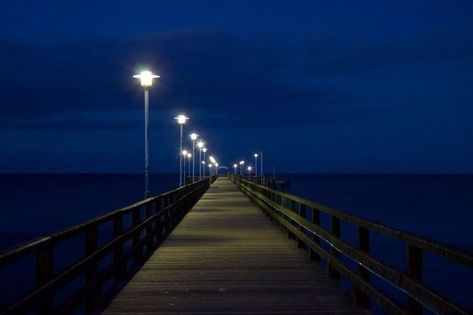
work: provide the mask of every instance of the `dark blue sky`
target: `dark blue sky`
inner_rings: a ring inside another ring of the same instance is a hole
[[[143,168],[143,89],[130,77],[142,66],[149,66],[162,76],[151,91],[151,170],[156,172],[177,170],[178,129],[172,117],[182,111],[191,117],[189,129],[203,135],[211,150],[224,165],[249,156],[254,150],[264,150],[267,172],[275,165],[280,172],[473,172],[473,1],[274,1],[83,1],[8,1],[0,1],[0,172],[141,172]]]

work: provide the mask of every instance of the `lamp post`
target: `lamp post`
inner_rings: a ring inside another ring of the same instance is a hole
[[[239,162],[240,168],[240,176],[244,175],[243,174],[242,168],[245,162],[243,160]]]
[[[202,175],[202,150],[204,146],[204,143],[201,139],[197,144],[199,151],[199,179],[201,179]]]
[[[219,164],[217,163],[215,163],[215,175],[218,175],[218,170]]]
[[[255,174],[256,178],[258,175],[257,168],[258,170],[257,166],[257,162],[258,154],[256,153],[254,154],[255,162]]]
[[[141,86],[143,86],[144,90],[144,111],[145,117],[144,121],[145,127],[144,135],[145,149],[145,193],[144,191],[145,198],[149,197],[150,193],[149,188],[149,89],[152,85],[153,79],[160,77],[154,74],[150,70],[145,70],[138,74],[133,76],[133,78],[140,79]]]
[[[251,172],[252,168],[251,166],[248,166],[247,171],[248,169],[248,176],[250,177],[251,176]]]
[[[208,164],[209,170],[209,176],[213,175],[212,174],[212,164],[210,163]]]
[[[203,150],[202,151],[204,155],[203,162],[202,160],[203,168],[202,166],[203,171],[203,175],[205,178],[206,174],[206,169],[205,165],[206,157],[207,148],[205,147],[201,149]]]
[[[236,174],[237,170],[236,172],[238,165],[236,164],[233,165],[234,169],[234,173],[236,176]]]
[[[192,155],[191,153],[187,153],[188,161],[188,173],[190,177],[191,172],[191,168],[190,164],[191,164],[190,162]]]
[[[186,173],[185,164],[186,164],[185,162],[188,152],[187,150],[182,150],[181,153],[182,162],[183,166],[182,170],[183,170],[182,182],[184,186],[186,183],[185,179],[186,177]]]
[[[198,137],[199,136],[195,133],[191,133],[193,134],[190,134],[190,139],[191,137],[193,147],[192,152],[192,156],[195,157],[195,142]],[[195,164],[194,162],[195,158],[193,158],[192,163],[192,180],[194,183],[195,175]]]
[[[183,138],[183,127],[186,122],[189,118],[184,115],[185,114],[181,114],[174,118],[177,120],[177,121],[180,127],[180,145],[179,152],[182,152]],[[179,154],[179,164],[180,162],[179,169],[179,186],[181,187],[183,182],[182,169],[183,160],[181,154]]]

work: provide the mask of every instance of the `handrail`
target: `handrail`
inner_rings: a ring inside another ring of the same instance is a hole
[[[0,314],[11,314],[26,313],[35,308],[37,314],[57,314],[71,313],[85,302],[87,313],[95,313],[103,309],[105,303],[102,285],[113,276],[115,281],[122,282],[136,269],[128,267],[127,261],[132,258],[135,267],[144,262],[160,244],[215,180],[217,176],[212,176],[171,191],[140,201],[123,208],[112,211],[85,222],[53,234],[39,238],[0,253],[0,268],[11,265],[20,259],[33,254],[36,258],[36,286],[28,293],[15,301],[11,301],[8,305],[0,306]],[[84,239],[85,256],[62,270],[54,270],[54,247],[64,241],[82,235]],[[77,290],[71,297],[60,302],[59,306],[55,304],[54,298],[65,286],[81,275],[85,275],[85,285]],[[113,238],[105,244],[98,246],[98,228],[102,223],[113,222]],[[113,262],[99,271],[99,262],[109,254],[113,254]],[[132,225],[128,230],[124,229],[124,215],[131,215]],[[126,250],[125,243],[131,240],[132,244],[131,248]]]
[[[297,196],[275,190],[248,180],[232,175],[231,179],[241,190],[273,219],[284,227],[288,232],[288,236],[297,240],[299,247],[308,249],[312,259],[317,260],[324,259],[327,263],[329,276],[337,280],[342,275],[352,282],[355,288],[355,300],[357,304],[368,307],[370,297],[389,314],[421,314],[423,306],[439,314],[471,314],[472,311],[454,302],[449,298],[437,292],[422,281],[422,272],[423,266],[422,257],[424,251],[443,257],[449,261],[461,264],[469,268],[473,268],[473,255],[455,248],[412,233],[407,232],[372,221],[360,218]],[[370,255],[370,244],[369,237],[371,231],[403,242],[407,248],[407,269],[401,271],[387,265]],[[376,275],[391,284],[409,297],[407,306],[400,305],[373,285],[369,279],[370,274]],[[354,247],[341,239],[341,220],[358,227],[358,246]],[[320,224],[320,212],[331,216],[331,227],[330,231],[325,230]],[[358,264],[358,270],[354,271],[345,265],[340,258],[341,254]],[[321,245],[321,240],[330,246],[330,251],[325,250]],[[312,209],[312,220],[306,219],[306,212]]]

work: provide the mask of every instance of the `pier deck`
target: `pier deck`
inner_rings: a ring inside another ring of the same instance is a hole
[[[272,224],[270,220],[228,179],[220,177],[203,196],[175,229],[167,239],[109,305],[103,314],[142,314],[197,313],[206,314],[219,313],[255,313],[278,314],[312,313],[321,314],[369,314],[367,310],[354,305],[339,283],[327,278],[326,271],[316,263],[309,261],[305,252],[301,250]]]

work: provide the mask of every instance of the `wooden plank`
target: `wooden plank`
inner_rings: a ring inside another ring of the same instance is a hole
[[[255,206],[226,178],[219,178],[176,228],[168,238],[124,288],[103,313],[112,314],[215,313],[250,313],[273,314],[313,313],[322,314],[369,314],[367,310],[355,306],[338,283],[327,278],[323,269],[316,263],[310,261],[305,253],[283,235],[259,209]]]

